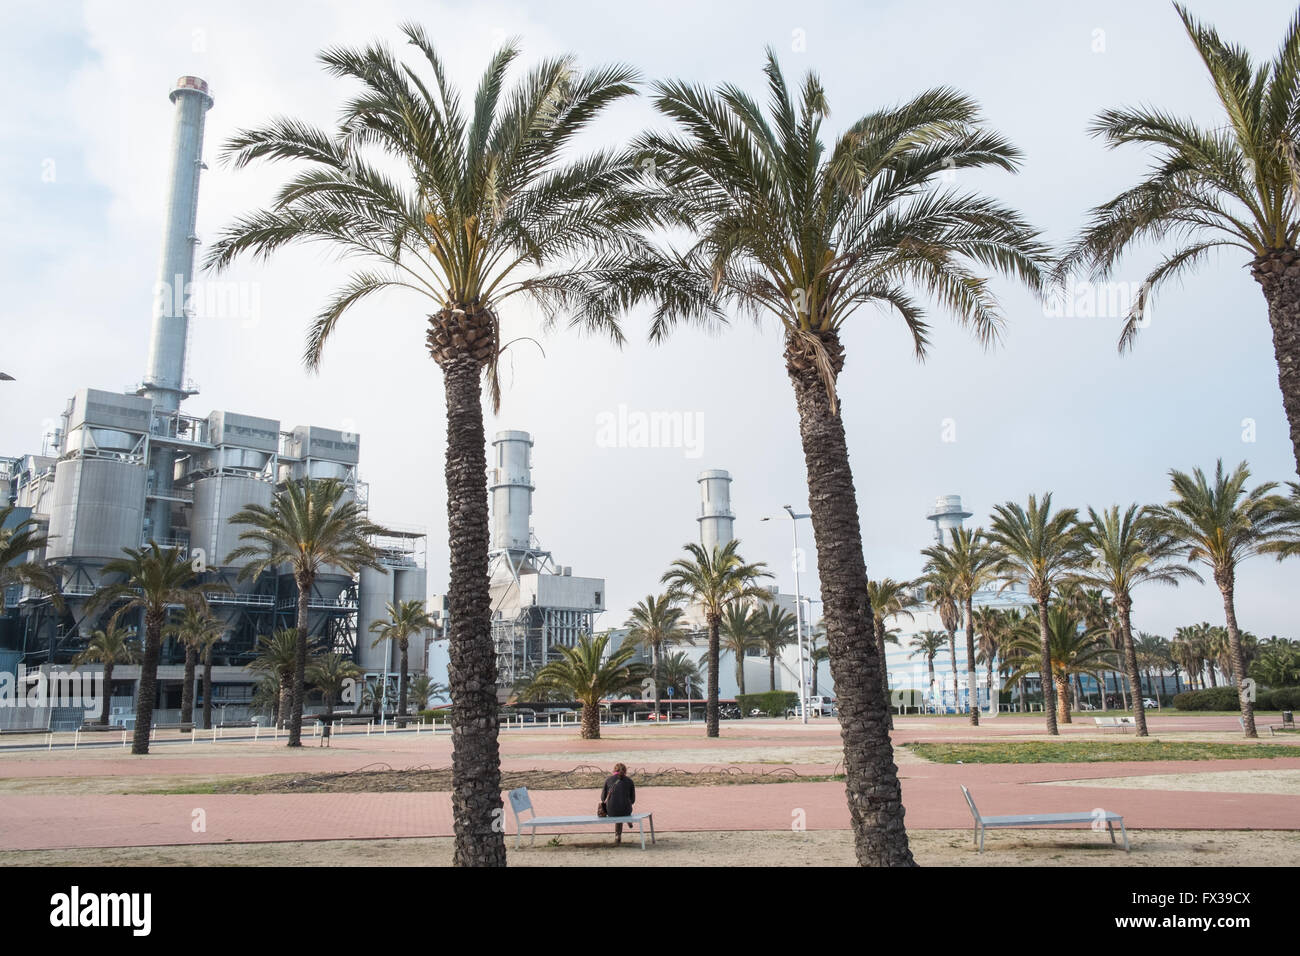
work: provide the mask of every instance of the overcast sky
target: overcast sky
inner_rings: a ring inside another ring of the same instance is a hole
[[[0,13],[0,275],[4,288],[2,368],[19,379],[3,387],[0,454],[30,453],[79,386],[121,390],[143,377],[159,249],[173,109],[167,95],[179,74],[205,77],[216,99],[208,119],[198,225],[203,238],[269,199],[287,167],[265,166],[236,172],[216,162],[219,147],[232,133],[281,113],[327,125],[351,87],[324,74],[314,57],[323,46],[400,40],[396,25],[412,17],[425,25],[467,97],[489,55],[508,35],[521,37],[526,61],[570,50],[586,65],[627,61],[649,78],[676,77],[711,85],[730,80],[761,95],[764,46],[775,47],[789,78],[817,69],[830,99],[827,139],[861,115],[939,84],[969,92],[1026,156],[1020,174],[962,174],[956,181],[1017,206],[1054,244],[1067,241],[1089,208],[1135,181],[1146,163],[1140,151],[1105,152],[1085,131],[1099,109],[1145,103],[1217,124],[1210,87],[1171,5],[1164,2],[1042,3],[452,4],[378,1],[360,3],[41,3]],[[932,531],[924,517],[937,495],[959,494],[980,523],[994,504],[1050,489],[1063,507],[1167,500],[1168,471],[1248,460],[1257,481],[1295,479],[1263,296],[1238,255],[1227,255],[1160,297],[1132,355],[1116,355],[1117,317],[1053,317],[1009,283],[998,283],[1008,323],[1003,345],[986,352],[964,331],[936,315],[932,358],[918,365],[898,319],[864,311],[849,322],[840,390],[871,575],[914,576]],[[716,337],[686,331],[661,348],[645,344],[645,315],[628,316],[626,349],[560,332],[512,348],[504,365],[504,406],[487,430],[524,429],[535,435],[535,533],[575,574],[606,577],[610,610],[597,623],[616,627],[697,532],[698,472],[728,468],[743,553],[776,568],[783,590],[793,590],[788,522],[759,523],[786,503],[806,511],[806,485],[794,403],[775,329],[743,323]],[[341,324],[318,376],[304,373],[299,360],[309,320],[347,270],[321,249],[301,248],[229,272],[255,310],[193,322],[188,372],[202,390],[183,407],[193,415],[221,409],[358,431],[374,519],[428,528],[430,593],[445,591],[447,577],[442,379],[424,349],[425,302],[393,294],[356,310]],[[1236,608],[1243,629],[1295,637],[1292,592],[1300,565],[1257,558],[1239,571]],[[1294,8],[1285,2],[1196,2],[1192,11],[1260,58],[1273,55]],[[1138,591],[1134,626],[1168,636],[1176,626],[1224,617],[1213,585]],[[613,447],[601,425],[626,413],[679,412],[702,430],[688,448]],[[618,104],[587,141],[620,141],[657,118],[645,99]],[[1157,257],[1132,255],[1114,278],[1136,284]],[[506,337],[532,334],[532,315],[506,314]]]

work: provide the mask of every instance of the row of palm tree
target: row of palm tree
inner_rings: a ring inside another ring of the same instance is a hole
[[[883,665],[869,602],[857,503],[836,385],[845,361],[842,333],[850,316],[873,304],[898,313],[922,356],[930,340],[922,298],[932,299],[989,344],[1003,324],[987,273],[1009,275],[1037,292],[1048,277],[1082,265],[1104,276],[1134,240],[1196,234],[1152,274],[1153,286],[1225,245],[1247,249],[1269,304],[1284,399],[1300,466],[1300,301],[1296,246],[1300,223],[1293,195],[1300,17],[1292,23],[1277,59],[1261,68],[1178,9],[1230,122],[1210,132],[1152,110],[1103,113],[1093,130],[1110,142],[1152,144],[1167,157],[1143,183],[1098,209],[1079,241],[1058,261],[1020,214],[983,196],[943,188],[940,174],[956,168],[1018,168],[1016,147],[985,125],[974,100],[950,89],[935,89],[852,122],[828,149],[819,132],[829,101],[814,73],[794,95],[769,51],[767,110],[730,83],[711,91],[672,80],[654,83],[653,103],[674,128],[636,136],[629,148],[601,150],[570,161],[565,147],[611,104],[634,94],[635,71],[618,65],[579,73],[571,56],[545,60],[508,94],[504,78],[518,51],[509,45],[493,56],[467,112],[423,28],[406,24],[402,31],[423,57],[424,76],[377,43],[362,50],[332,48],[320,54],[327,71],[361,86],[331,131],[286,118],[232,138],[225,157],[239,167],[261,158],[306,163],[269,207],[238,220],[223,233],[207,261],[223,269],[244,253],[266,257],[291,242],[318,242],[365,262],[322,308],[309,336],[305,361],[314,369],[344,313],[378,291],[400,287],[429,299],[435,311],[419,319],[430,354],[444,376],[447,410],[446,474],[451,574],[453,722],[458,730],[454,777],[457,865],[504,865],[504,838],[494,825],[500,805],[494,666],[487,587],[488,514],[480,377],[486,377],[493,410],[499,408],[500,309],[515,295],[536,301],[546,316],[623,340],[617,317],[638,300],[654,303],[651,339],[662,340],[679,324],[725,324],[728,311],[775,315],[799,419],[822,582],[823,612],[846,749],[846,786],[859,863],[911,865],[883,694]],[[1055,582],[1054,568],[1024,568],[1038,594],[1043,655],[1048,654],[1047,594]],[[696,238],[682,251],[649,240],[646,231],[679,226]],[[716,641],[710,637],[710,681],[716,681]]]
[[[1216,661],[1236,686],[1247,675],[1247,641],[1236,624],[1234,590],[1237,567],[1246,558],[1271,552],[1280,559],[1294,553],[1300,537],[1300,509],[1295,487],[1290,498],[1275,494],[1275,482],[1247,488],[1250,473],[1245,461],[1229,474],[1219,461],[1212,480],[1198,468],[1190,474],[1171,470],[1173,498],[1166,506],[1130,505],[1126,508],[1053,510],[1051,493],[1029,497],[1027,508],[1014,501],[995,506],[989,530],[951,529],[949,541],[923,550],[927,563],[919,581],[947,634],[953,669],[953,686],[957,688],[955,630],[964,618],[971,724],[979,724],[979,707],[974,705],[977,629],[982,635],[980,651],[991,673],[998,652],[1018,683],[1039,664],[1048,733],[1057,734],[1057,722],[1069,722],[1069,708],[1063,695],[1070,675],[1093,674],[1053,655],[1053,641],[1093,669],[1110,662],[1123,671],[1131,690],[1138,735],[1147,735],[1137,639],[1132,630],[1133,591],[1145,584],[1176,585],[1185,579],[1203,580],[1193,565],[1204,565],[1221,591],[1225,610],[1225,627],[1180,630],[1174,652],[1189,675],[1199,674],[1208,660],[1211,683]],[[1039,645],[1033,654],[1025,647],[1020,617],[972,607],[975,593],[997,582],[1022,584],[1036,606]],[[935,658],[943,647],[936,632],[924,632],[913,640],[913,655],[927,657],[933,686]],[[1069,617],[1088,640],[1087,648],[1053,634]],[[1245,734],[1255,736],[1252,700],[1242,687],[1240,701]],[[1143,652],[1149,665],[1161,651],[1148,635]],[[905,593],[912,584],[889,582],[892,590]],[[910,614],[904,600],[893,613]]]

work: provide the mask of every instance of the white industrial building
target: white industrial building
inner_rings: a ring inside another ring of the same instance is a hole
[[[60,570],[67,610],[58,613],[49,595],[16,588],[5,604],[17,609],[0,620],[0,665],[49,666],[67,664],[108,616],[86,614],[86,601],[104,582],[103,565],[151,542],[180,550],[204,570],[202,580],[224,583],[231,592],[211,597],[212,610],[229,628],[215,650],[213,703],[234,720],[245,716],[256,676],[244,667],[253,656],[257,637],[296,623],[296,592],[291,575],[270,573],[240,582],[240,564],[225,562],[242,529],[230,524],[230,516],[252,504],[268,506],[277,487],[308,477],[338,479],[352,498],[368,505],[367,485],[359,479],[360,439],[356,434],[307,424],[284,428],[277,419],[227,411],[195,416],[181,410],[182,402],[198,392],[185,374],[190,314],[182,295],[155,295],[146,377],[127,394],[85,387],[73,394],[41,453],[0,460],[0,495],[47,530],[49,545],[37,558]],[[395,666],[396,650],[370,647],[369,624],[387,617],[386,602],[426,598],[424,533],[408,529],[376,541],[387,574],[367,570],[358,577],[328,570],[317,577],[309,603],[309,632],[317,647],[348,655],[371,673]],[[214,101],[204,80],[183,76],[170,94],[175,107],[169,195],[158,288],[190,289],[198,240],[195,230],[205,114]],[[179,706],[182,652],[168,640],[160,667],[160,709]],[[138,667],[118,666],[113,693],[129,713]],[[418,673],[425,651],[418,640],[410,653]]]
[[[510,430],[497,433],[493,441],[489,467],[489,489],[491,497],[491,531],[489,561],[489,584],[492,618],[492,634],[497,653],[498,683],[503,701],[519,678],[530,674],[555,657],[553,647],[575,645],[580,635],[594,633],[595,617],[605,609],[605,578],[574,576],[572,567],[558,564],[551,552],[542,549],[532,526],[532,438],[528,432]]]

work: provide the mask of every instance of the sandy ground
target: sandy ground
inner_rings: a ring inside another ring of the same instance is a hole
[[[1090,779],[1087,785],[1108,788],[1267,794],[1292,795],[1300,796],[1300,770],[1284,769],[1280,770],[1254,770],[1169,774],[1160,774]],[[1078,780],[1044,782],[1036,785],[1051,786],[1079,786]]]
[[[970,830],[933,830],[908,833],[914,856],[920,865],[1008,867],[1026,866],[1293,866],[1300,855],[1300,833],[1276,831],[1130,831],[1132,852],[1114,848],[1104,834],[1075,830],[989,831],[983,855],[974,852]],[[845,831],[787,832],[722,832],[660,833],[657,844],[643,852],[636,840],[615,847],[611,837],[598,838],[590,834],[561,834],[553,847],[543,834],[534,846],[515,850],[513,837],[508,837],[510,866],[627,866],[631,867],[750,866],[853,866],[852,840]],[[0,852],[0,866],[450,866],[452,838],[423,839],[99,849]]]

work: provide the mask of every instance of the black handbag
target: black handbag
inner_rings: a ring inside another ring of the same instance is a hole
[[[608,812],[606,804],[606,799],[603,795],[599,802],[597,812],[597,816],[603,818],[608,816]]]

